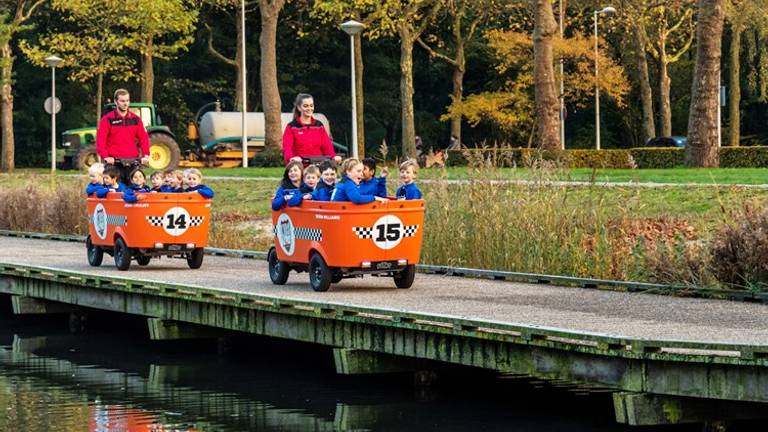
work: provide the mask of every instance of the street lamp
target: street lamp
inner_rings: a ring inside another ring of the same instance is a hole
[[[54,176],[56,168],[56,113],[59,107],[56,103],[55,70],[63,61],[63,59],[54,55],[52,55],[44,59],[45,64],[51,67],[52,71],[51,104],[51,172]]]
[[[565,116],[564,93],[564,57],[561,53],[559,62],[560,72],[560,93],[559,97],[560,107],[560,146],[561,150],[565,150]],[[560,0],[559,5],[559,30],[561,39],[564,39],[564,17],[563,0]]]
[[[241,32],[241,52],[242,62],[241,67],[242,95],[241,100],[242,108],[241,119],[241,129],[242,163],[243,167],[248,167],[248,149],[247,126],[246,120],[247,112],[247,103],[246,64],[246,49],[245,26],[245,0],[241,0],[241,14],[240,18]]]
[[[596,88],[595,95],[595,115],[596,143],[596,149],[601,150],[600,117],[600,101],[599,84],[598,80],[599,76],[598,59],[598,14],[611,14],[616,13],[616,8],[608,6],[600,10],[593,11],[594,19],[594,34],[595,68],[595,84]]]
[[[356,97],[355,58],[354,42],[354,36],[360,33],[365,28],[364,24],[354,20],[350,20],[341,24],[340,26],[344,32],[350,36],[351,69],[351,88],[352,110],[352,157],[358,159],[358,154],[357,125]]]

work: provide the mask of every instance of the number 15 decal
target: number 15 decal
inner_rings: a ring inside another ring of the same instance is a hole
[[[402,222],[398,217],[391,215],[387,215],[380,218],[374,223],[373,240],[377,247],[387,250],[396,247],[400,242],[403,236],[403,226]]]

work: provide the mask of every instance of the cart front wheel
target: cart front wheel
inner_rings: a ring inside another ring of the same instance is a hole
[[[268,259],[269,273],[271,281],[276,285],[283,285],[287,282],[289,275],[289,268],[287,264],[279,260],[277,256],[275,248],[274,247],[269,250],[268,255]]]
[[[89,235],[86,240],[87,254],[89,265],[96,267],[100,266],[103,260],[103,256],[104,252],[101,247],[97,246],[92,243],[91,236]]]
[[[331,284],[332,274],[321,255],[318,253],[314,253],[309,263],[309,272],[310,284],[314,291],[320,292],[324,292],[328,290]]]
[[[189,255],[188,253],[187,259],[188,265],[190,269],[199,269],[203,263],[204,253],[204,248],[195,248]]]
[[[415,265],[408,265],[402,270],[396,274],[393,278],[396,286],[402,289],[407,289],[411,287],[414,281],[415,277]]]
[[[120,270],[124,271],[129,269],[131,262],[131,252],[122,238],[118,237],[115,241],[114,252],[114,258],[116,267]]]

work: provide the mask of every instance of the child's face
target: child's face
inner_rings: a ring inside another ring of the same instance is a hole
[[[138,171],[133,174],[133,175],[131,179],[132,183],[137,186],[144,186],[146,182],[145,183],[145,178],[143,173],[139,171]]]
[[[164,182],[164,180],[163,176],[152,176],[151,178],[151,182],[153,187],[158,188],[162,186]]]
[[[201,179],[199,175],[192,173],[187,174],[187,175],[185,180],[187,185],[190,187],[195,187],[200,185],[201,183]]]
[[[313,188],[316,187],[317,183],[318,183],[319,179],[317,175],[313,173],[309,173],[304,176],[304,182],[309,186]]]
[[[108,175],[104,175],[103,178],[104,184],[108,186],[116,186],[118,182],[118,178],[116,177],[112,177]]]
[[[180,179],[175,175],[167,175],[165,179],[167,185],[171,187],[176,188],[180,187],[181,183]]]
[[[97,184],[102,183],[103,179],[103,175],[99,173],[88,173],[89,181],[92,184]]]
[[[326,169],[321,175],[324,182],[329,185],[333,185],[336,181],[337,175],[336,171],[333,169]]]
[[[295,184],[296,184],[300,183],[302,176],[302,171],[298,166],[294,165],[290,169],[288,173],[288,177],[291,182]]]
[[[359,184],[363,176],[363,163],[358,163],[350,168],[346,173],[347,177],[349,177],[355,184]]]
[[[417,175],[414,170],[413,166],[409,166],[404,169],[400,171],[400,180],[405,184],[410,184],[416,179]]]
[[[367,166],[363,165],[363,169],[362,174],[363,174],[363,178],[365,181],[369,181],[371,179],[375,176],[375,169],[376,168],[372,169]]]

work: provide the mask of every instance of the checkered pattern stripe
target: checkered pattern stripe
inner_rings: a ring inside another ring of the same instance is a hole
[[[150,225],[158,227],[163,225],[163,217],[161,216],[146,216],[147,221],[151,224]]]
[[[190,226],[194,227],[197,226],[201,225],[204,219],[204,216],[194,216],[190,217]]]
[[[419,227],[418,223],[417,225],[405,226],[404,228],[404,232],[403,237],[411,237],[415,235],[419,228]]]
[[[368,239],[372,238],[373,234],[373,227],[353,227],[353,230],[358,237],[358,238],[363,239]]]
[[[127,216],[119,215],[107,215],[106,218],[106,222],[108,225],[119,226],[126,226],[127,224]],[[92,222],[93,224],[93,219]]]
[[[322,241],[322,230],[315,228],[305,228],[295,227],[295,239],[314,241]]]

